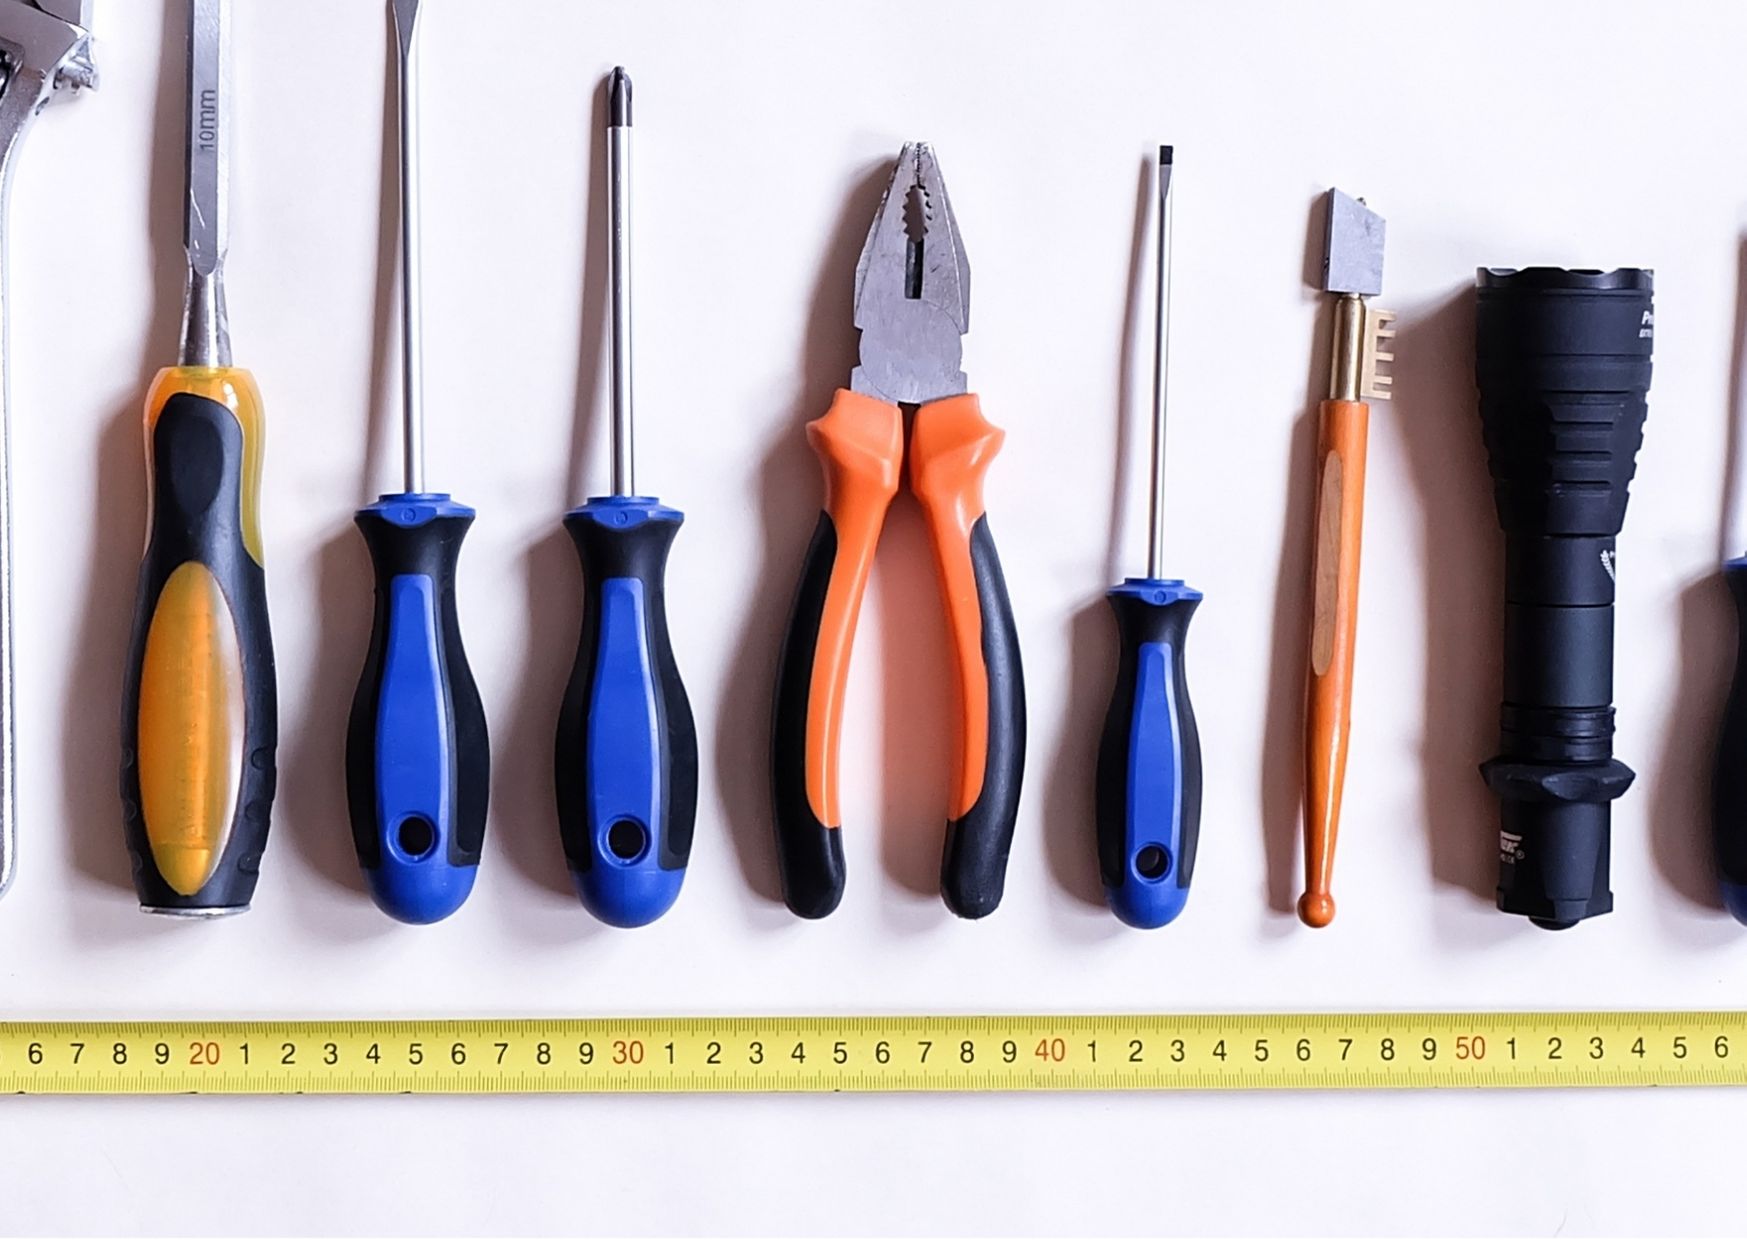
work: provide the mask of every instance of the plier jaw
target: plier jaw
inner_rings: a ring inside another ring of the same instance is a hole
[[[917,405],[967,392],[968,381],[961,369],[962,340],[969,323],[969,268],[958,227],[934,152],[927,143],[905,143],[858,260],[853,321],[861,333],[860,364],[851,375],[850,389],[897,404]]]

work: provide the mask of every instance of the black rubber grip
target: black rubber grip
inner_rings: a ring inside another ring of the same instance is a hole
[[[1096,826],[1101,875],[1111,907],[1126,923],[1149,929],[1167,924],[1179,914],[1191,883],[1197,851],[1202,794],[1201,747],[1186,676],[1185,653],[1187,630],[1202,597],[1178,581],[1131,580],[1108,594],[1119,631],[1118,673],[1100,744],[1096,772]]]
[[[447,496],[393,496],[359,512],[355,519],[368,547],[375,571],[375,609],[371,641],[349,720],[346,751],[347,794],[352,828],[361,867],[370,872],[382,866],[382,825],[379,821],[378,729],[390,636],[394,620],[394,586],[397,579],[429,578],[435,605],[437,665],[449,721],[447,746],[452,758],[448,798],[452,813],[445,855],[450,866],[477,866],[480,857],[488,810],[490,775],[489,737],[482,701],[465,655],[456,605],[456,569],[461,544],[474,519],[471,511],[449,502]],[[396,512],[424,509],[411,520],[396,519]]]
[[[1022,784],[1026,735],[1024,687],[1016,625],[995,546],[984,515],[972,526],[970,548],[982,622],[982,654],[988,686],[986,760],[981,790],[970,810],[961,819],[948,821],[942,868],[942,894],[949,908],[961,918],[979,918],[991,914],[1001,901]]]
[[[802,576],[780,657],[773,717],[773,804],[780,875],[785,902],[796,915],[816,920],[833,912],[842,899],[845,883],[845,866],[839,824],[822,824],[813,812],[807,793],[807,714],[818,636],[828,588],[837,557],[838,537],[829,514],[823,512],[807,552]]]
[[[591,501],[564,519],[581,561],[585,591],[583,619],[576,660],[562,704],[556,738],[555,769],[559,822],[565,852],[582,899],[596,915],[614,925],[635,926],[654,920],[673,904],[691,850],[697,807],[699,767],[695,723],[670,640],[664,580],[668,556],[683,517],[651,500],[617,498]]]
[[[277,705],[274,661],[263,568],[249,553],[243,538],[242,511],[245,440],[236,416],[225,405],[202,396],[179,392],[168,399],[153,426],[151,444],[151,523],[141,571],[123,694],[121,791],[126,836],[141,906],[157,911],[198,913],[245,910],[252,898],[267,837],[276,782]],[[202,565],[220,589],[234,629],[241,670],[244,727],[232,820],[217,865],[203,886],[190,895],[178,892],[164,879],[152,854],[142,797],[139,760],[141,687],[147,641],[163,590],[175,570],[189,564]]]

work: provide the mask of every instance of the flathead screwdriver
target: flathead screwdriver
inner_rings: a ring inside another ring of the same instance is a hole
[[[250,372],[233,367],[223,279],[229,231],[229,134],[232,118],[227,0],[194,0],[190,3],[185,242],[188,260],[183,336],[178,365],[159,372],[146,400],[145,421],[149,524],[124,687],[122,792],[125,828],[141,905],[145,911],[185,916],[214,916],[246,910],[256,884],[276,782],[276,684],[265,588],[260,510],[264,425],[260,393]]]
[[[630,159],[632,127],[631,81],[621,66],[608,79],[609,252],[612,438],[611,496],[588,499],[563,521],[581,560],[585,588],[584,617],[576,661],[562,705],[556,741],[555,772],[561,835],[576,889],[584,905],[604,922],[621,927],[643,926],[664,914],[678,897],[689,857],[697,799],[698,757],[693,717],[672,649],[665,610],[665,567],[684,514],[637,492],[634,478],[631,328]]]
[[[1185,677],[1184,646],[1188,624],[1203,595],[1180,580],[1163,577],[1164,491],[1172,221],[1173,147],[1161,146],[1157,161],[1157,284],[1148,574],[1113,587],[1107,596],[1117,621],[1120,647],[1116,685],[1102,735],[1096,775],[1096,814],[1101,875],[1110,907],[1123,922],[1139,928],[1157,928],[1173,921],[1185,905],[1196,855],[1202,790],[1200,742]]]
[[[488,733],[482,703],[463,649],[456,603],[456,569],[460,546],[476,514],[446,493],[425,490],[420,253],[417,22],[420,0],[390,0],[398,52],[404,490],[384,496],[355,515],[375,568],[375,616],[369,651],[349,720],[346,761],[349,809],[359,860],[378,906],[400,921],[421,924],[440,920],[458,909],[473,888],[485,830],[490,768]]]

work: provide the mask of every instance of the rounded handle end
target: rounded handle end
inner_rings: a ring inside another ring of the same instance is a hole
[[[1330,894],[1306,892],[1298,901],[1298,915],[1304,924],[1313,928],[1324,928],[1331,924],[1335,914],[1335,903]]]
[[[641,927],[656,921],[673,907],[680,892],[685,874],[683,869],[663,870],[652,862],[632,868],[608,862],[598,864],[585,871],[572,871],[572,880],[580,900],[591,914],[608,925],[625,929]]]
[[[478,867],[452,865],[439,857],[428,857],[421,861],[404,861],[384,856],[382,864],[365,872],[373,899],[382,911],[396,920],[409,925],[428,925],[444,920],[458,910],[472,892]]]

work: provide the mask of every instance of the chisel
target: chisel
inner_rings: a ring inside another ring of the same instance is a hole
[[[187,917],[243,912],[251,901],[267,836],[276,779],[276,683],[265,586],[260,500],[264,426],[261,395],[250,372],[233,367],[224,284],[229,225],[227,143],[231,120],[227,0],[192,0],[190,5],[185,236],[189,267],[179,365],[160,371],[145,402],[148,526],[123,695],[121,782],[125,828],[142,909]]]

